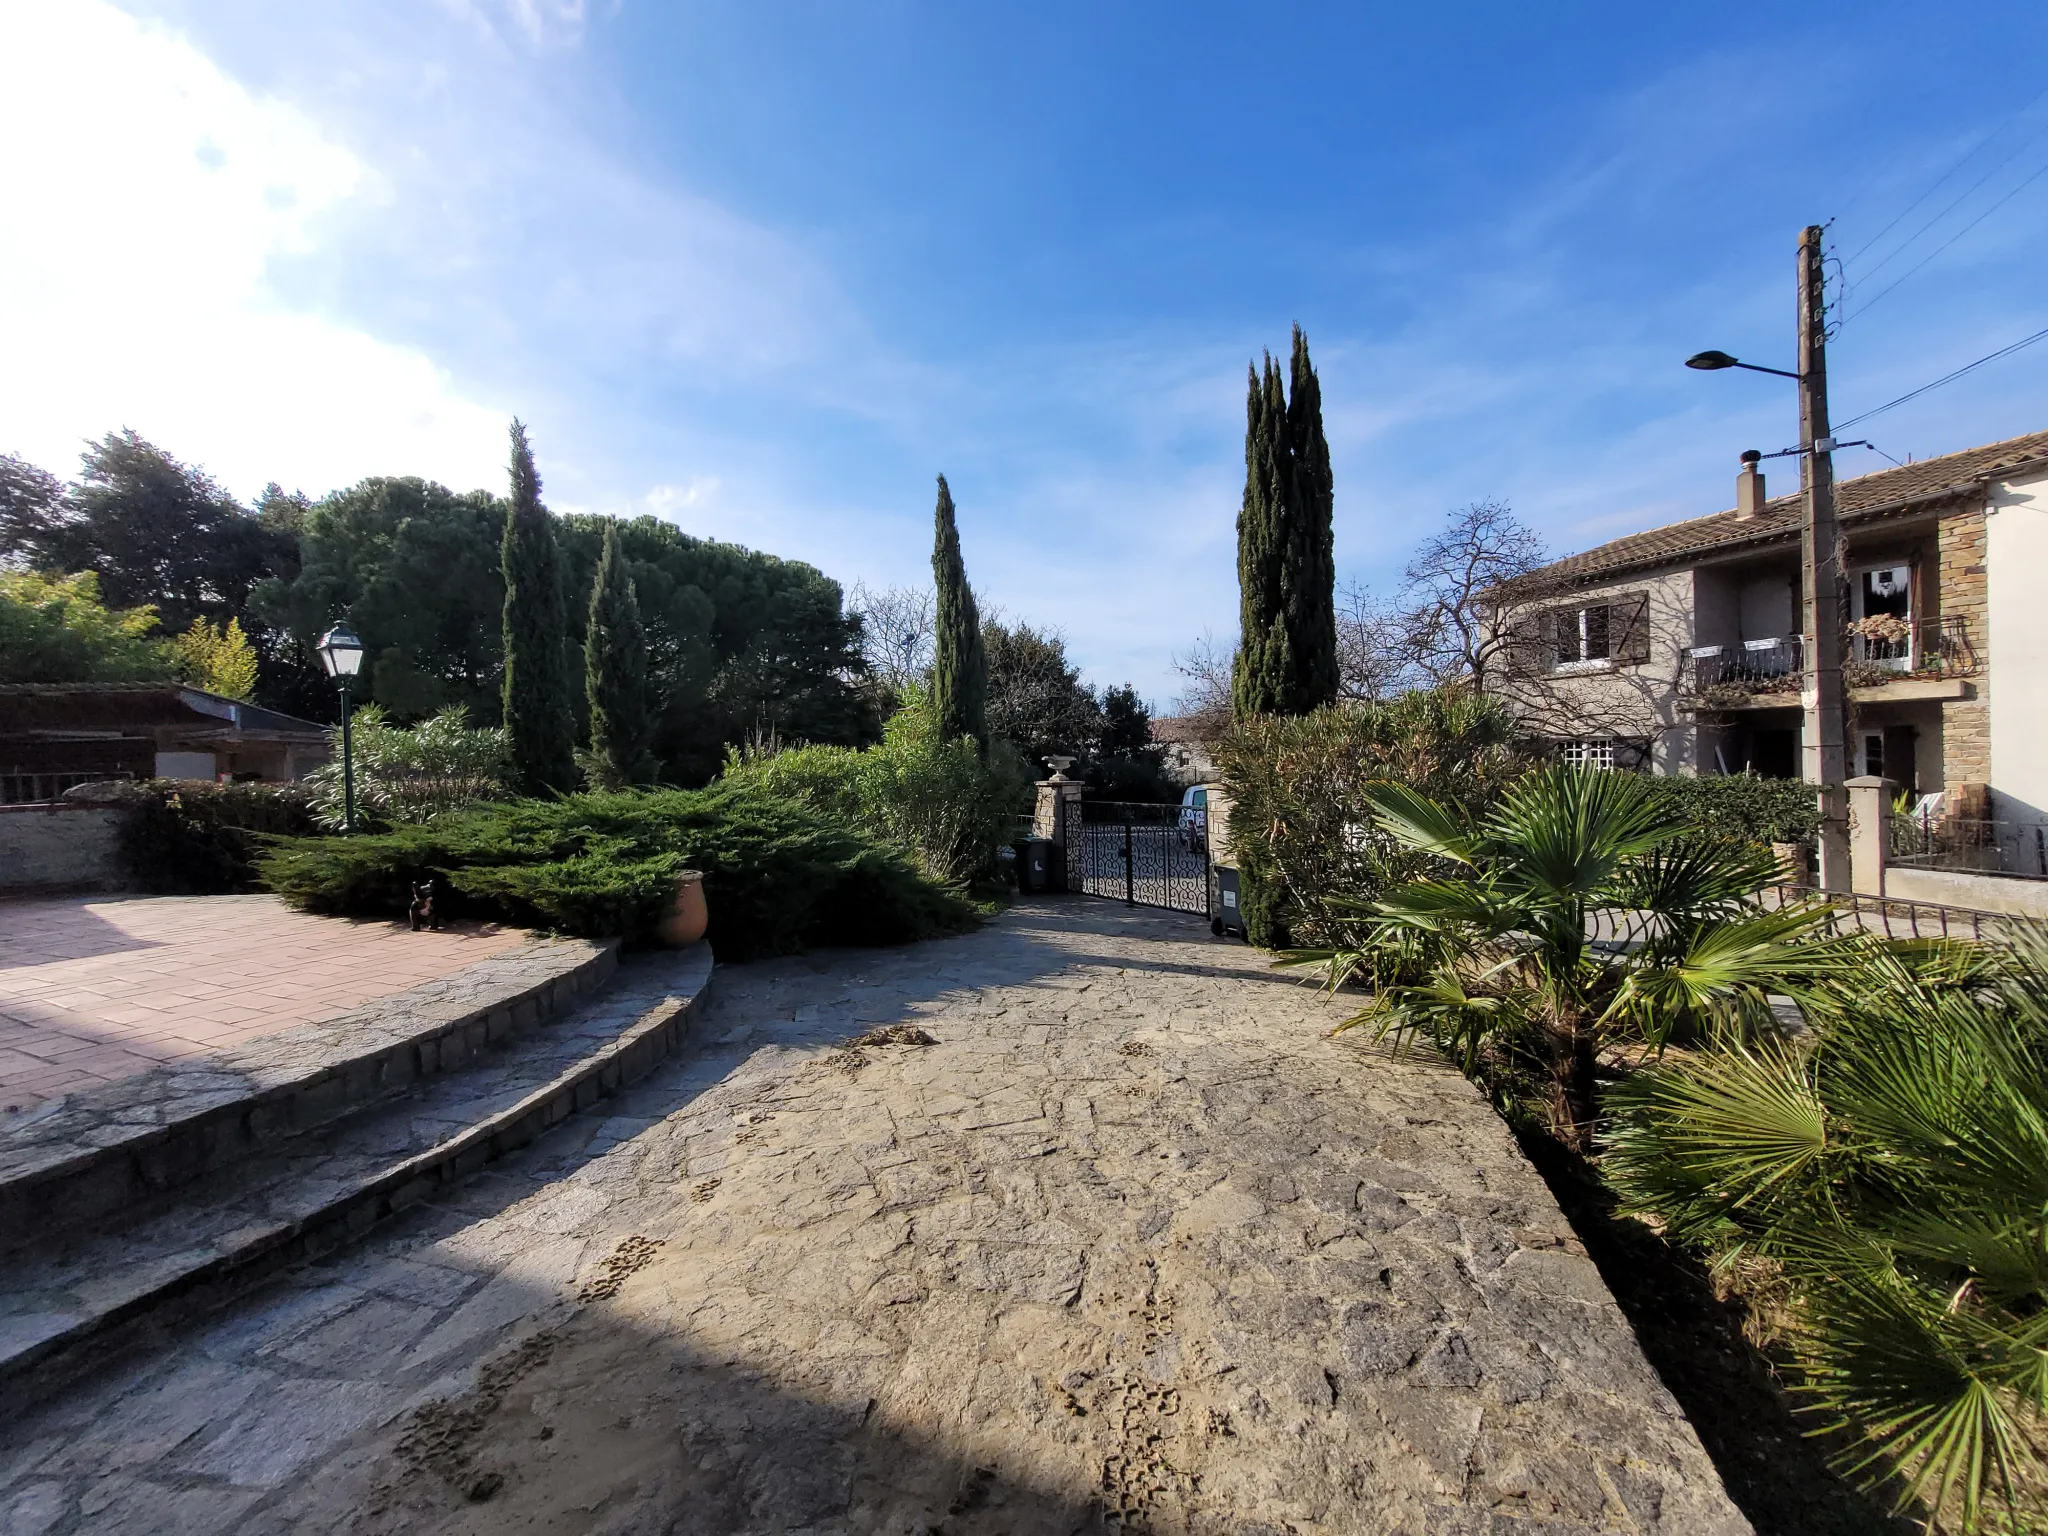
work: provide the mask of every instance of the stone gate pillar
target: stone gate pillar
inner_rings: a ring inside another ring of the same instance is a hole
[[[1844,785],[1849,801],[1851,891],[1857,894],[1880,896],[1884,895],[1887,846],[1887,822],[1891,796],[1897,786],[1887,778],[1867,776],[1847,780]]]
[[[1078,821],[1083,789],[1081,782],[1066,777],[1065,770],[1075,760],[1070,757],[1049,757],[1047,761],[1054,771],[1050,778],[1038,783],[1034,819],[1034,836],[1052,841],[1057,847],[1053,863],[1057,890],[1072,889],[1066,878],[1068,828]]]

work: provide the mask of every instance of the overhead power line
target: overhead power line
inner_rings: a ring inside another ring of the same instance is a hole
[[[2048,337],[2048,327],[1974,361],[1885,404],[1835,424],[1833,430],[1838,433],[1956,380],[1988,363],[2010,355]]]
[[[1859,305],[1847,319],[1857,318],[1920,270],[2038,179],[2048,172],[2048,162],[2044,164],[1904,273],[1895,279],[1875,296]]]
[[[1872,276],[1897,257],[1964,202],[1986,183],[2048,132],[2048,127],[2044,127],[2024,141],[2011,153],[1994,165],[1947,205],[1871,266],[1865,276]]]
[[[2003,132],[2041,100],[2043,96],[2038,96],[2014,112],[1990,133],[1978,141],[1958,159],[1917,198],[1899,213],[1845,261],[1852,262],[1858,260],[1878,244],[1886,235],[1952,178],[1973,158],[1982,150],[2000,136]]]

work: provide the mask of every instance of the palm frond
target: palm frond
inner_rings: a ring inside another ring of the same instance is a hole
[[[1474,863],[1479,851],[1474,831],[1459,808],[1435,801],[1399,783],[1377,782],[1367,786],[1363,795],[1375,814],[1378,826],[1403,847],[1468,865]]]
[[[1684,825],[1655,799],[1646,782],[1632,775],[1555,768],[1528,775],[1503,798],[1482,827],[1489,849],[1503,853],[1503,877],[1551,900],[1581,902],[1592,898],[1605,888],[1624,861],[1643,856],[1684,832]]]
[[[1637,1199],[1635,1170],[1668,1165],[1684,1169],[1689,1178],[1724,1195],[1729,1210],[1769,1203],[1814,1176],[1829,1147],[1827,1108],[1813,1084],[1809,1059],[1774,1041],[1752,1050],[1738,1045],[1677,1068],[1651,1068],[1609,1092],[1615,1125],[1607,1140],[1609,1176],[1636,1210],[1655,1209]]]
[[[1628,970],[1606,1013],[1606,1022],[1626,1021],[1653,1043],[1662,1044],[1681,1028],[1730,1029],[1746,1035],[1772,1023],[1768,997],[1777,993],[1805,1003],[1829,981],[1854,969],[1859,951],[1851,944],[1823,936],[1826,908],[1790,906],[1773,910],[1747,909],[1740,916],[1694,918],[1677,921],[1648,943]]]
[[[1824,1284],[1807,1287],[1807,1318],[1797,1347],[1804,1370],[1797,1387],[1858,1432],[1863,1446],[1842,1459],[1851,1475],[1896,1475],[1902,1483],[1901,1509],[1916,1499],[1932,1512],[1957,1507],[1965,1532],[1981,1529],[1987,1495],[2003,1494],[2008,1501],[2017,1482],[2037,1467],[2017,1415],[2024,1405],[2008,1385],[2018,1356],[2038,1355],[2038,1346],[1938,1292],[1916,1285],[1887,1264],[1849,1260],[1833,1264]]]
[[[1602,901],[1613,906],[1665,914],[1696,914],[1722,910],[1753,901],[1758,891],[1778,879],[1777,857],[1767,848],[1696,835],[1678,836],[1621,865]]]

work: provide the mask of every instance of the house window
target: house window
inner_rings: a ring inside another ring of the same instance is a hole
[[[1556,644],[1556,662],[1559,667],[1605,664],[1610,659],[1611,608],[1607,603],[1558,611],[1554,616]]]
[[[1894,670],[1909,670],[1912,658],[1911,569],[1905,564],[1869,568],[1857,573],[1852,586],[1852,627],[1856,658]]]
[[[1565,766],[1611,772],[1616,766],[1616,739],[1609,736],[1569,739],[1561,744],[1561,758]]]

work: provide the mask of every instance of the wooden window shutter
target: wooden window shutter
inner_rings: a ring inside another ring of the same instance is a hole
[[[1651,651],[1648,612],[1649,593],[1645,591],[1617,594],[1610,606],[1609,631],[1612,657],[1617,665],[1639,664],[1649,660]]]
[[[1551,631],[1550,614],[1541,611],[1523,610],[1510,617],[1508,629],[1509,642],[1507,648],[1508,670],[1513,677],[1531,677],[1551,670],[1548,655],[1548,637]]]

